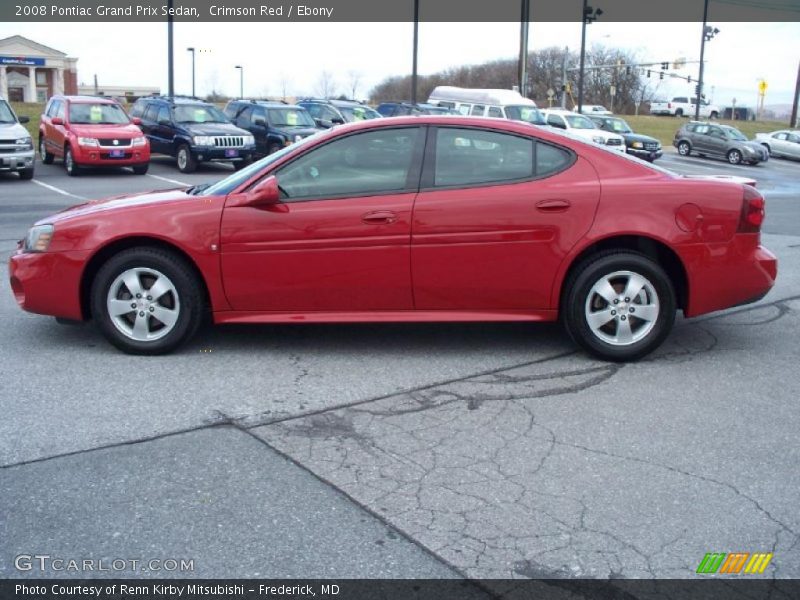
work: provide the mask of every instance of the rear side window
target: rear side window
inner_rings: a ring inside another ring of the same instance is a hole
[[[672,101],[676,103],[687,103],[687,98],[685,97],[677,97],[672,99]]]
[[[491,106],[493,107],[489,107],[488,114],[489,117],[501,118],[503,117],[502,110],[498,107]]]
[[[533,139],[496,132],[469,129],[441,128],[437,130],[436,150],[434,169],[434,187],[463,186],[524,179],[533,177]]]
[[[559,172],[567,168],[572,163],[572,155],[564,149],[537,141],[535,149],[536,159],[535,163],[536,167],[535,171],[537,177],[545,177]]]

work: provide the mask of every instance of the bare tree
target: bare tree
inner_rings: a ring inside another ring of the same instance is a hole
[[[285,101],[287,97],[287,88],[290,82],[287,75],[285,73],[281,73],[280,78],[280,82],[282,98]]]
[[[318,78],[315,90],[320,97],[327,98],[334,96],[336,84],[331,73],[327,70],[323,70]]]
[[[361,77],[361,73],[354,70],[348,71],[349,81],[349,87],[351,92],[350,99],[356,99],[357,89],[360,82]]]

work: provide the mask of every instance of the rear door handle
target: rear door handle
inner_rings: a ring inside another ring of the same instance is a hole
[[[548,200],[543,200],[537,203],[536,206],[539,211],[551,213],[556,212],[564,212],[570,208],[570,201],[563,199],[546,199]]]
[[[375,211],[363,214],[362,216],[362,222],[369,224],[389,224],[395,222],[397,219],[397,213],[390,211]]]

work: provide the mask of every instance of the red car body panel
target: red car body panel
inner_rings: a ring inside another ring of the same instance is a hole
[[[70,123],[69,108],[72,103],[95,103],[115,105],[115,101],[102,98],[62,96],[56,98],[66,102],[63,124],[53,124],[51,115],[43,114],[40,121],[40,136],[44,138],[48,151],[56,157],[63,157],[67,146],[71,147],[74,161],[81,166],[106,167],[139,165],[149,163],[150,159],[150,144],[139,127],[132,122],[121,124],[102,124]],[[96,146],[84,146],[78,143],[78,137],[120,141],[122,145]],[[129,141],[135,138],[144,138],[144,145],[132,146]],[[114,157],[111,152],[122,152],[124,157]]]
[[[684,313],[693,316],[751,301],[769,291],[777,275],[777,260],[760,245],[760,234],[738,232],[743,200],[741,183],[676,177],[553,131],[516,122],[487,119],[427,116],[384,119],[343,126],[322,134],[273,163],[226,196],[189,195],[180,189],[85,203],[39,222],[55,224],[55,233],[47,253],[17,252],[10,260],[10,274],[16,299],[25,310],[70,318],[86,317],[79,290],[93,260],[115,244],[153,240],[175,247],[191,261],[204,280],[215,322],[498,321],[553,320],[558,317],[561,291],[570,268],[593,245],[622,236],[645,238],[671,249],[689,281]],[[343,133],[396,125],[482,127],[536,137],[573,150],[579,158],[565,171],[539,180],[451,189],[430,189],[377,196],[281,203],[256,208],[239,201],[252,183],[279,168],[296,155]]]

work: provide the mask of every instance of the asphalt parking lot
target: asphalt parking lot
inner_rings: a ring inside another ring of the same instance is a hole
[[[774,159],[756,168],[667,153],[658,164],[686,174],[752,175],[768,199],[763,241],[780,259],[777,287],[759,303],[691,320],[678,319],[674,333],[658,352],[637,364],[600,363],[579,352],[556,325],[484,324],[209,327],[175,355],[153,358],[126,356],[111,348],[91,326],[67,326],[18,310],[9,288],[5,259],[0,267],[0,577],[82,577],[84,573],[16,571],[14,556],[35,553],[74,559],[192,559],[195,577],[389,577],[452,578],[575,577],[688,578],[707,552],[774,552],[764,577],[800,578],[800,481],[798,343],[800,332],[800,163]],[[69,179],[59,165],[38,165],[33,183],[0,174],[0,250],[5,258],[32,221],[83,199],[205,182],[232,172],[214,164],[190,175],[181,174],[166,158],[156,158],[147,176],[102,172]],[[117,576],[187,576],[186,572],[140,569],[113,573]]]

